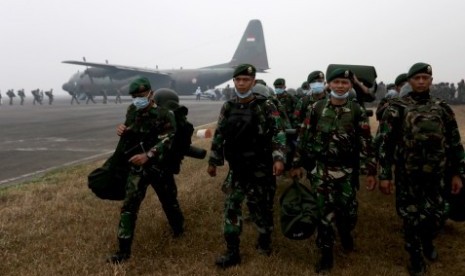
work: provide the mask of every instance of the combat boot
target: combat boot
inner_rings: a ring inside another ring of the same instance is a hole
[[[345,253],[348,253],[353,251],[354,249],[354,241],[352,236],[350,232],[344,232],[340,234],[340,238],[341,244],[343,248]]]
[[[422,243],[423,249],[423,253],[424,257],[430,261],[434,262],[435,261],[438,259],[438,253],[436,249],[431,240],[423,240]]]
[[[421,254],[415,253],[414,254],[410,254],[410,262],[408,266],[408,270],[410,275],[413,276],[424,276],[426,272],[426,266],[423,257],[422,258]]]
[[[131,252],[132,239],[125,239],[119,238],[119,249],[116,253],[111,256],[107,258],[107,262],[114,263],[112,264],[117,264],[121,263],[130,258]]]
[[[258,241],[256,245],[256,248],[259,254],[263,255],[268,256],[271,254],[271,233],[269,233],[261,234],[263,233],[259,234]]]
[[[321,249],[321,253],[320,258],[318,262],[315,266],[315,272],[317,273],[321,273],[328,272],[332,269],[333,265],[333,251],[332,247],[328,248],[325,248]]]
[[[225,253],[217,258],[215,262],[216,265],[224,269],[237,265],[241,263],[241,259],[239,249],[239,237],[235,235],[225,235],[226,240],[227,244],[227,249]]]

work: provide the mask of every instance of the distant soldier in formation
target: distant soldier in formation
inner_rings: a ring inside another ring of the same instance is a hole
[[[87,98],[86,103],[87,104],[90,102],[88,101],[92,101],[95,105],[96,103],[94,99],[94,97],[92,93],[88,91],[85,92]]]
[[[121,91],[118,87],[116,90],[115,104],[116,102],[116,104],[120,103],[121,104],[122,102],[121,95]]]
[[[107,93],[105,89],[101,90],[101,93],[103,97],[102,102],[103,104],[107,104],[107,99],[108,101],[107,97]]]
[[[384,194],[392,194],[393,184],[395,180],[396,205],[397,213],[403,220],[404,247],[410,256],[408,268],[410,275],[425,275],[426,267],[424,257],[433,262],[438,259],[438,253],[433,243],[434,239],[445,222],[447,210],[445,194],[458,194],[462,188],[463,184],[460,176],[465,174],[464,148],[461,143],[460,135],[454,113],[450,107],[444,100],[434,97],[430,94],[430,87],[432,83],[432,69],[430,65],[422,62],[413,65],[408,72],[407,77],[412,90],[406,97],[393,98],[384,112],[379,126],[378,133],[380,143],[378,156],[380,169],[379,176],[380,183],[379,188]],[[446,171],[450,175],[447,184],[445,182]]]
[[[75,91],[70,91],[68,92],[71,96],[72,97],[70,105],[71,104],[72,106],[75,101],[77,104],[81,104],[80,103],[77,97],[77,92]]]
[[[17,91],[17,93],[20,98],[20,105],[23,105],[24,104],[24,100],[25,96],[24,89],[21,89]]]
[[[8,93],[6,93],[10,100],[9,101],[9,105],[13,105],[13,98],[17,96],[15,94],[13,90],[14,89],[11,89],[6,92]]]
[[[48,97],[49,101],[49,105],[52,105],[53,99],[54,101],[53,89],[50,90],[45,92],[45,95]]]
[[[3,103],[3,101],[1,91],[0,92],[0,107]]]
[[[40,103],[38,104],[42,105],[42,100],[40,96],[40,89],[34,89],[36,90],[32,90],[31,93],[33,96],[33,105],[35,105],[36,103]]]

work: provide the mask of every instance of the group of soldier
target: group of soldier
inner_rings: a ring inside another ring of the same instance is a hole
[[[225,195],[223,226],[226,251],[215,260],[217,267],[226,268],[240,264],[240,236],[242,232],[242,203],[246,201],[250,218],[257,225],[258,237],[255,246],[259,254],[270,255],[273,229],[273,209],[277,176],[286,175],[297,180],[306,173],[316,204],[316,244],[320,254],[315,266],[315,272],[329,272],[334,264],[333,250],[337,233],[343,249],[347,254],[354,250],[353,232],[357,221],[359,174],[366,174],[365,187],[372,192],[379,182],[380,192],[390,195],[395,189],[397,214],[402,218],[405,248],[409,254],[408,270],[411,275],[424,275],[426,270],[425,258],[432,262],[437,261],[438,253],[433,241],[448,217],[448,196],[460,193],[465,169],[464,151],[453,111],[445,101],[435,97],[431,94],[432,70],[431,65],[419,62],[413,65],[396,79],[394,92],[386,93],[386,99],[379,104],[376,113],[380,123],[376,135],[372,138],[365,101],[375,101],[374,90],[362,81],[348,68],[336,68],[327,75],[317,70],[310,73],[301,88],[302,97],[296,97],[287,92],[285,79],[277,78],[271,91],[262,80],[255,79],[257,69],[251,64],[239,64],[233,74],[233,96],[222,105],[212,142],[207,172],[213,178],[217,173],[217,167],[228,163],[229,172],[221,187]],[[175,236],[182,235],[184,219],[176,197],[176,188],[171,171],[160,167],[175,136],[176,124],[172,114],[161,108],[156,102],[147,79],[133,81],[130,87],[133,103],[128,110],[127,122],[117,127],[117,134],[122,135],[130,130],[141,135],[151,126],[157,128],[154,146],[130,157],[131,169],[126,188],[127,193],[121,213],[119,232],[119,250],[108,260],[116,264],[129,258],[137,213],[147,187],[154,178],[163,190],[157,192]]]
[[[94,94],[92,92],[88,91],[81,94],[84,96],[80,99],[86,102],[86,104],[90,104],[88,103],[91,102],[95,104],[97,103],[94,98]],[[71,100],[70,104],[73,105],[74,103],[79,104],[80,104],[79,98],[77,97],[81,95],[77,93],[73,91],[69,91],[70,97],[71,95]],[[114,101],[117,105],[118,103],[122,104],[121,91],[120,89],[116,89],[116,93]],[[106,90],[102,90],[101,89],[100,94],[102,97],[102,103],[107,105],[108,101],[108,95]]]
[[[226,194],[224,217],[224,236],[227,247],[226,252],[216,260],[216,265],[225,268],[239,264],[241,260],[239,247],[242,228],[242,203],[245,199],[252,218],[259,232],[256,247],[260,254],[270,255],[271,250],[271,233],[273,229],[273,200],[276,188],[276,177],[289,170],[288,176],[299,179],[306,171],[317,204],[316,225],[317,234],[316,243],[321,255],[315,265],[315,272],[329,272],[334,265],[333,250],[336,231],[345,253],[355,250],[352,232],[356,225],[358,204],[356,195],[359,188],[359,172],[366,175],[366,188],[371,191],[379,184],[380,191],[385,194],[392,194],[395,181],[396,209],[403,222],[405,248],[409,254],[408,270],[411,275],[424,275],[426,269],[425,258],[432,262],[437,261],[438,253],[433,241],[447,218],[449,196],[460,193],[465,169],[464,151],[453,111],[444,100],[435,97],[431,91],[432,83],[432,67],[425,63],[416,63],[396,80],[397,94],[390,93],[376,111],[380,121],[376,136],[372,138],[365,101],[375,101],[374,90],[358,78],[352,71],[346,68],[336,68],[325,77],[322,71],[311,72],[302,87],[303,96],[296,97],[287,92],[284,78],[275,79],[273,92],[266,88],[263,81],[255,79],[255,67],[247,64],[237,67],[234,74],[235,98],[224,103],[212,141],[211,153],[207,172],[212,176],[216,176],[216,168],[228,160],[229,174],[222,187]],[[297,134],[287,131],[288,127],[295,129]]]
[[[48,105],[52,105],[54,99],[53,90],[53,89],[47,90],[49,91],[45,91],[38,89],[36,89],[31,91],[31,93],[33,97],[33,105],[39,104],[41,105],[43,104],[44,96],[48,96]],[[17,95],[20,99],[20,105],[24,105],[26,96],[24,89],[18,89],[15,95],[14,89],[10,89],[5,93],[9,100],[9,105],[14,105],[14,99]],[[3,103],[1,91],[0,92],[0,105],[4,104]]]

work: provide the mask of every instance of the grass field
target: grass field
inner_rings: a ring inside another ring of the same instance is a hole
[[[150,187],[141,208],[138,219],[132,257],[128,262],[121,265],[106,264],[105,258],[117,248],[116,233],[121,202],[104,201],[96,198],[87,187],[87,174],[104,161],[57,170],[17,186],[0,189],[0,275],[313,275],[313,266],[317,259],[314,237],[304,241],[290,241],[280,234],[277,202],[275,206],[276,229],[273,235],[273,252],[270,257],[259,256],[254,247],[257,235],[252,223],[245,223],[241,241],[242,265],[225,270],[217,269],[213,263],[216,256],[224,251],[225,246],[222,234],[222,215],[224,194],[219,190],[226,173],[226,167],[219,168],[219,176],[211,179],[206,172],[206,160],[185,159],[181,175],[176,177],[179,193],[179,200],[186,219],[186,232],[182,237],[175,239],[171,237],[170,229],[156,196]],[[354,232],[356,251],[348,255],[343,254],[338,242],[335,247],[335,267],[330,275],[408,275],[405,267],[407,259],[403,246],[400,221],[396,215],[393,196],[384,196],[378,191],[371,192],[361,189],[359,193],[359,221]],[[428,275],[465,275],[465,224],[448,221],[436,242],[440,256],[437,262],[428,265]],[[459,123],[465,123],[465,107],[454,107]],[[291,181],[281,176],[278,181],[278,196]],[[197,146],[209,148],[210,139],[194,141]],[[460,133],[465,136],[463,126]]]

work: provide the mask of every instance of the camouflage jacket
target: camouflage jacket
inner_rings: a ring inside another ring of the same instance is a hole
[[[172,144],[176,130],[176,124],[175,117],[173,112],[163,107],[153,106],[147,110],[140,111],[136,110],[135,106],[131,104],[127,110],[126,119],[124,124],[128,129],[123,136],[127,136],[133,146],[142,143],[141,151],[148,153],[149,151],[153,153],[151,160],[152,163],[159,163],[164,159],[164,155],[170,148]]]
[[[295,109],[292,115],[293,127],[297,129],[300,128],[300,127],[306,116],[309,106],[313,105],[317,100],[310,94],[311,95],[306,95],[299,99],[298,100],[296,104]]]
[[[347,167],[356,169],[363,167],[362,173],[369,175],[376,175],[376,165],[369,123],[366,114],[359,104],[354,101],[347,101],[345,104],[338,106],[331,104],[330,99],[318,101],[310,106],[299,133],[297,149],[293,162],[293,167],[300,167],[305,159],[312,161],[317,161],[332,167]]]
[[[276,96],[279,101],[282,105],[283,106],[287,116],[289,119],[291,127],[292,126],[294,125],[293,120],[292,122],[293,112],[294,112],[297,101],[297,99],[293,96],[289,94],[286,92],[283,93]]]
[[[258,135],[264,137],[269,137],[265,139],[267,144],[261,145],[264,147],[269,147],[271,150],[273,161],[280,161],[284,162],[285,158],[284,157],[286,149],[286,136],[282,120],[276,107],[269,99],[262,99],[255,107],[253,110],[254,114],[258,117],[259,126],[258,127],[259,130]],[[225,155],[225,147],[226,139],[225,134],[228,130],[226,126],[228,117],[234,104],[239,104],[237,97],[224,103],[221,109],[216,128],[212,141],[211,150],[209,161],[210,165],[220,166],[224,165]],[[255,99],[245,105],[252,103],[253,101],[257,101],[257,96]]]
[[[438,98],[432,98],[428,93],[421,95],[413,92],[404,97],[391,99],[382,116],[376,138],[379,143],[378,155],[380,168],[379,180],[388,180],[392,179],[392,165],[407,171],[411,169],[417,170],[428,171],[429,163],[437,163],[437,168],[429,170],[433,173],[442,173],[447,169],[453,175],[464,175],[465,170],[464,153],[464,149],[461,143],[460,135],[454,113],[450,107],[442,100]],[[433,121],[427,120],[428,117],[418,122],[418,126],[412,126],[417,129],[428,129],[436,132],[435,136],[439,137],[440,143],[436,143],[435,139],[422,139],[421,135],[413,135],[407,132],[406,124],[412,116],[409,110],[427,105],[431,106],[427,108],[429,116],[437,114]],[[412,144],[417,147],[416,153],[411,152]],[[436,127],[438,122],[442,127]],[[426,152],[427,156],[423,156]]]

